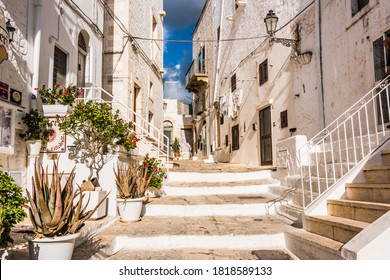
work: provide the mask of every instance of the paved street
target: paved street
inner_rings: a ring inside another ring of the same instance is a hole
[[[269,177],[256,180],[251,180],[219,182],[205,182],[201,174],[199,180],[195,182],[176,181],[166,180],[164,185],[168,185],[172,188],[185,189],[194,189],[194,194],[185,196],[167,195],[160,197],[149,198],[145,206],[145,214],[141,220],[136,222],[122,222],[114,217],[108,217],[95,221],[88,221],[84,229],[83,243],[76,248],[72,259],[79,260],[93,259],[130,260],[154,259],[159,260],[219,260],[294,259],[284,248],[284,232],[293,229],[291,225],[273,214],[267,214],[265,210],[265,203],[273,197],[267,190],[269,185],[275,185],[275,180]],[[192,161],[180,161],[180,166],[170,172],[178,172],[205,173],[218,175],[231,173],[244,176],[260,169],[231,164],[208,164]],[[12,259],[28,259],[27,245],[22,237],[23,233],[29,229],[29,224],[26,222],[19,225],[14,231],[15,242]],[[232,194],[212,194],[202,193],[203,188],[214,193],[223,188],[231,188]],[[260,193],[241,193],[244,187],[258,186]]]

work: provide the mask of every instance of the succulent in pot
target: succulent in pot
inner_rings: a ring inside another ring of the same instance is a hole
[[[142,210],[142,206],[145,199],[145,193],[149,186],[152,176],[148,172],[147,166],[141,169],[134,159],[128,164],[120,163],[114,171],[117,189],[117,205],[119,214],[121,221],[136,221],[140,220]]]
[[[95,211],[106,198],[108,194],[98,203],[94,209],[85,212],[85,207],[82,202],[83,192],[80,187],[74,190],[73,182],[75,175],[75,169],[74,167],[66,179],[64,173],[58,171],[58,161],[53,161],[53,166],[51,179],[49,175],[48,168],[44,169],[45,168],[35,160],[35,167],[31,193],[27,189],[27,195],[29,202],[28,208],[30,219],[34,228],[34,235],[25,237],[29,241],[30,253],[31,259],[42,259],[39,255],[46,259],[45,253],[43,249],[36,250],[36,243],[33,241],[39,242],[41,238],[43,242],[55,242],[57,237],[60,241],[62,236],[66,241],[73,236],[77,237],[80,230]],[[67,259],[58,256],[54,256],[55,259]],[[73,253],[74,239],[71,248]]]

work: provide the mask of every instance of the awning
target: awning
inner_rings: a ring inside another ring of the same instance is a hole
[[[0,9],[0,63],[4,62],[3,61],[8,59],[8,49],[9,39],[9,35],[6,28],[6,23],[3,10]]]

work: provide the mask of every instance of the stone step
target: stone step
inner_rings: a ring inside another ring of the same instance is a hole
[[[315,234],[303,230],[297,229],[299,230],[293,230],[285,233],[286,248],[290,251],[296,256],[300,259],[305,260],[342,260],[340,250],[343,245],[343,243],[335,241],[331,239]]]
[[[328,214],[332,216],[340,217],[369,223],[371,223],[390,210],[390,204],[356,201],[338,199],[340,200],[328,200],[327,203]]]
[[[160,198],[150,199],[144,206],[143,216],[154,216],[187,217],[210,216],[259,216],[267,214],[265,204],[270,198],[270,196],[258,194],[250,195],[241,194],[239,195],[225,195],[203,196],[164,196]]]
[[[367,201],[382,203],[390,203],[390,183],[351,183],[346,185],[346,197],[348,200]]]
[[[310,158],[312,165],[316,165],[316,163],[321,164],[329,164],[333,162],[336,163],[344,163],[355,164],[363,159],[364,155],[368,155],[370,153],[370,149],[368,145],[363,147],[359,146],[353,149],[353,146],[349,146],[347,149],[343,148],[340,150],[337,148],[330,150],[315,152],[310,152]],[[373,143],[371,145],[371,151],[377,145]]]
[[[388,166],[390,166],[390,150],[382,150],[381,154],[382,152],[382,155],[383,165]]]
[[[368,166],[368,167],[363,168],[366,181],[366,182],[375,183],[390,183],[390,166]]]
[[[97,254],[93,256],[92,260],[293,260],[297,258],[285,249],[273,249],[251,250],[217,249],[201,249],[175,249],[177,250],[148,251],[128,249],[123,249],[111,256],[107,256],[103,254]],[[80,260],[87,259],[86,256],[80,253],[76,250],[73,257],[73,260]]]
[[[165,181],[163,184],[162,191],[168,196],[189,196],[208,195],[212,195],[255,194],[262,194],[269,193],[269,187],[271,186],[280,185],[279,181],[272,179],[261,179],[259,180],[233,181],[234,182],[179,182]]]
[[[185,182],[189,183],[198,182],[209,182],[207,183],[216,182],[236,182],[254,180],[267,179],[271,179],[271,171],[269,170],[254,171],[246,172],[216,172],[210,167],[210,173],[185,172],[170,172],[167,179],[171,182]]]
[[[339,242],[346,243],[367,226],[368,226],[368,223],[353,220],[339,217],[329,216],[306,216],[306,230],[313,233],[332,239]]]
[[[143,251],[156,251],[186,249],[207,249],[252,250],[285,249],[283,232],[291,230],[289,225],[269,215],[263,216],[227,217],[174,217],[143,217],[141,222],[130,222],[126,223],[118,221],[113,224],[96,235],[91,241],[80,245],[77,250],[83,251],[87,250],[91,251],[91,244],[95,244],[96,250],[93,254],[100,255],[111,256],[123,249],[127,249]]]

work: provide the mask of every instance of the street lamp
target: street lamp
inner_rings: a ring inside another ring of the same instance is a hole
[[[13,41],[14,37],[14,33],[16,30],[16,28],[11,25],[10,19],[8,19],[8,21],[6,23],[6,28],[9,34],[9,43],[11,43]]]
[[[270,36],[270,40],[269,42],[271,46],[272,46],[274,42],[279,43],[287,47],[292,47],[295,51],[299,40],[299,34],[298,25],[297,28],[297,39],[293,39],[279,38],[275,37],[276,30],[278,19],[278,18],[275,13],[271,9],[266,16],[264,20],[266,26],[267,32]]]
[[[299,27],[297,24],[296,31],[296,39],[279,38],[275,36],[278,20],[278,18],[274,12],[270,10],[264,19],[265,24],[267,32],[270,36],[269,41],[269,45],[272,46],[274,42],[276,43],[280,43],[284,46],[293,48],[293,52],[290,57],[299,64],[303,65],[304,64],[308,64],[311,60],[312,56],[312,52],[308,51],[304,53],[300,53],[297,48],[298,48],[298,44],[300,40],[299,31]]]

